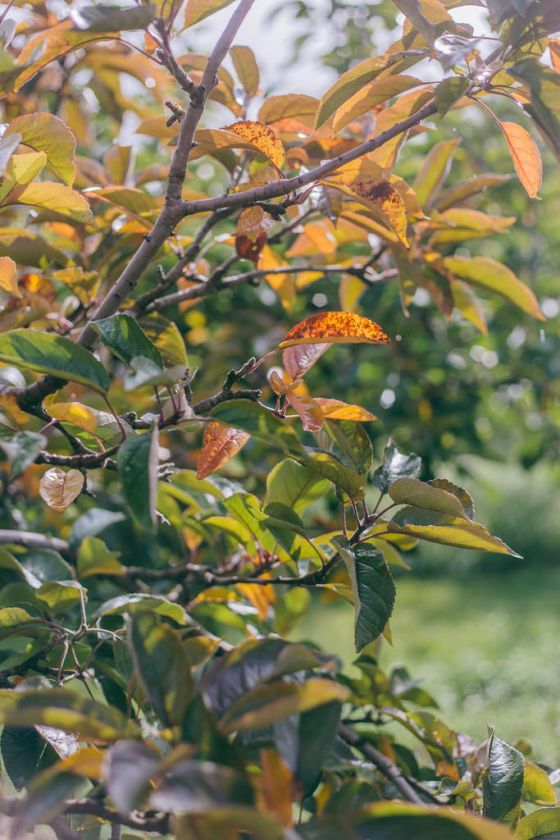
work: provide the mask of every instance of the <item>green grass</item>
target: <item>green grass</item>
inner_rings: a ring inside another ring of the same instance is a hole
[[[486,737],[486,724],[492,724],[500,736],[512,742],[524,737],[533,744],[535,758],[553,764],[560,763],[560,697],[559,616],[560,568],[531,565],[523,569],[491,575],[474,572],[467,578],[403,578],[399,580],[396,608],[391,622],[394,648],[384,643],[381,662],[385,667],[403,664],[434,695],[440,706],[440,715],[448,724],[480,741]],[[339,655],[349,664],[354,657],[352,638],[352,608],[348,605],[316,605],[300,626],[298,636],[316,641],[326,650]]]

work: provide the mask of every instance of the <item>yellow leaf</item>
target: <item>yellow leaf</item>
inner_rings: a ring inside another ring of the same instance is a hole
[[[226,426],[216,421],[212,421],[206,425],[203,437],[203,444],[198,458],[196,478],[201,480],[229,461],[249,441],[250,435],[240,430]]]
[[[235,123],[225,127],[225,130],[232,132],[248,142],[257,149],[266,157],[279,169],[283,163],[285,158],[285,152],[283,144],[276,132],[266,124],[260,122],[247,120]]]
[[[40,495],[44,502],[52,509],[59,512],[64,511],[80,494],[84,485],[85,480],[83,474],[74,468],[66,471],[58,467],[54,467],[45,472],[40,481]]]
[[[277,255],[270,246],[266,245],[261,252],[259,260],[259,265],[260,269],[267,269],[280,268],[285,265],[288,270],[286,273],[265,274],[264,278],[268,284],[277,295],[284,309],[290,311],[296,296],[295,289],[292,276],[289,272],[289,264]]]
[[[12,155],[0,184],[0,203],[11,203],[11,195],[12,191],[29,183],[40,173],[46,164],[47,158],[45,152],[33,152],[26,154],[16,154]]]
[[[20,134],[22,144],[37,151],[46,153],[48,165],[57,176],[70,188],[73,184],[76,172],[75,158],[76,140],[72,133],[62,120],[55,116],[47,113],[37,113],[19,116],[10,122],[4,136],[16,133]]]
[[[61,184],[50,182],[30,183],[20,191],[15,189],[13,198],[11,197],[10,203],[27,205],[52,212],[65,217],[72,221],[80,224],[95,225],[95,220],[86,199],[79,193]]]
[[[78,402],[69,402],[65,403],[47,403],[46,408],[50,417],[60,421],[68,422],[77,427],[91,433],[95,433],[97,426],[97,419],[90,409],[86,406]]]
[[[469,286],[461,280],[455,279],[450,279],[450,288],[454,306],[463,316],[467,320],[471,323],[484,335],[488,335],[488,329],[482,306],[480,301]]]
[[[338,245],[333,224],[329,219],[321,219],[323,220],[311,222],[305,225],[302,233],[298,235],[293,243],[286,252],[286,256],[290,258],[298,256],[311,256],[319,254],[325,256],[332,254],[337,250]]]
[[[0,289],[8,293],[17,297],[21,297],[21,293],[17,284],[17,270],[15,262],[9,256],[2,256],[0,259]]]
[[[542,162],[539,148],[530,133],[523,126],[510,122],[500,122],[518,177],[529,196],[535,199],[542,184]]]
[[[235,70],[240,81],[246,93],[250,98],[258,94],[260,76],[258,67],[253,50],[250,47],[237,45],[230,48],[230,53]]]
[[[350,185],[351,191],[363,199],[374,208],[389,225],[403,243],[407,245],[407,215],[404,201],[398,190],[393,187],[388,180],[383,179],[359,180]]]
[[[375,416],[361,406],[349,404],[336,399],[315,398],[315,402],[321,407],[324,417],[328,419],[339,420],[344,420],[358,422],[367,422],[377,420]]]
[[[13,88],[16,92],[40,70],[52,61],[65,55],[71,51],[94,41],[111,40],[118,37],[118,33],[102,33],[85,30],[81,31],[72,29],[72,21],[68,19],[63,22],[45,31],[42,31],[34,37],[27,41],[18,58],[18,64],[22,66],[22,71],[17,77]],[[32,60],[37,56],[36,60]]]
[[[368,319],[353,313],[341,312],[321,312],[294,326],[279,345],[280,349],[300,344],[343,343],[361,343],[384,344],[390,343],[390,339],[380,326]]]
[[[540,320],[546,320],[531,289],[519,280],[509,268],[493,259],[484,257],[444,257],[443,262],[444,267],[455,277],[500,295],[507,299],[528,314]]]
[[[408,90],[421,84],[420,80],[408,75],[388,76],[375,79],[359,90],[336,111],[333,118],[333,133],[338,133],[353,121],[378,105]]]
[[[356,307],[361,296],[367,287],[359,278],[349,274],[344,274],[340,281],[338,290],[340,306],[345,311],[353,311]]]
[[[400,57],[377,56],[366,59],[353,67],[342,75],[323,96],[318,106],[316,118],[316,127],[320,128],[343,104],[366,84],[383,72],[387,71],[391,64],[396,65],[395,70],[399,67]]]
[[[185,11],[184,24],[184,29],[192,26],[209,16],[217,12],[231,4],[234,0],[188,0]]]

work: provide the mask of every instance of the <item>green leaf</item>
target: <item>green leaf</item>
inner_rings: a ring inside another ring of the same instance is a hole
[[[454,257],[443,257],[444,267],[455,276],[469,283],[500,295],[528,314],[540,320],[546,320],[540,309],[534,294],[530,288],[520,281],[508,267],[491,258],[483,257]]]
[[[397,533],[404,533],[422,540],[463,548],[510,555],[516,557],[521,556],[498,538],[489,533],[485,527],[479,523],[468,518],[454,517],[410,507],[406,507],[398,512],[388,524],[388,530]]]
[[[512,827],[518,820],[522,793],[524,770],[524,759],[522,753],[506,742],[496,737],[492,729],[488,746],[488,768],[483,783],[483,815]]]
[[[359,473],[351,467],[346,466],[332,453],[316,451],[309,451],[308,456],[302,459],[302,463],[321,476],[331,482],[338,488],[345,493],[352,499],[358,499],[363,496],[365,481],[365,476]]]
[[[158,313],[152,313],[140,321],[140,325],[145,334],[158,350],[165,364],[171,366],[183,366],[185,369],[188,365],[188,358],[182,334],[176,324]]]
[[[342,538],[335,538],[333,542],[339,550],[343,559],[351,582],[355,607],[355,651],[360,652],[365,646],[376,639],[383,631],[392,613],[396,592],[394,582],[382,553],[371,545],[363,543],[353,546]]]
[[[452,516],[465,517],[465,511],[457,496],[444,490],[414,478],[400,478],[390,486],[388,493],[392,500],[399,504],[405,504],[427,510]]]
[[[155,424],[151,431],[140,435],[130,435],[121,446],[117,455],[117,464],[122,483],[124,496],[128,507],[134,520],[143,527],[154,530],[156,525],[156,504],[159,454],[158,430]]]
[[[150,611],[156,614],[167,617],[180,624],[185,622],[185,611],[180,605],[172,602],[162,596],[143,593],[129,593],[117,596],[103,603],[96,611],[95,619],[113,615],[121,615],[127,612],[132,612],[137,608]]]
[[[435,98],[438,112],[441,117],[445,116],[452,106],[464,95],[469,86],[469,81],[466,77],[460,76],[453,76],[443,80],[436,86],[435,93]]]
[[[138,356],[130,360],[130,369],[125,378],[124,389],[127,393],[140,387],[171,386],[175,385],[185,374],[185,368],[181,365],[163,370],[158,364],[143,356]]]
[[[373,484],[383,493],[387,493],[391,484],[399,478],[408,477],[417,477],[421,471],[422,461],[420,457],[413,453],[407,454],[400,452],[391,440],[390,440],[384,450],[383,455],[383,463],[375,472],[373,476]]]
[[[82,597],[85,597],[86,591],[77,581],[55,581],[49,580],[41,585],[36,594],[37,599],[47,605],[49,609],[56,613],[63,613],[79,604]]]
[[[560,836],[560,807],[551,807],[537,810],[521,819],[518,824],[515,836],[518,840],[545,840],[546,837],[552,840],[557,840]]]
[[[273,447],[288,452],[296,452],[301,451],[302,447],[289,421],[280,418],[272,411],[259,403],[244,399],[238,399],[220,404],[210,411],[213,418],[225,424],[242,430]]]
[[[157,616],[150,612],[139,610],[132,615],[129,627],[129,640],[137,672],[156,715],[165,726],[177,726],[181,724],[186,708],[195,691],[188,659],[178,635],[170,626],[162,622]]]
[[[50,169],[70,188],[73,184],[76,172],[75,158],[76,140],[73,134],[63,121],[54,115],[46,113],[23,114],[11,121],[4,136],[18,134],[21,138],[20,142],[38,152],[44,152],[47,157],[47,163]]]
[[[372,464],[373,456],[373,448],[368,434],[361,424],[349,421],[339,421],[327,420],[324,424],[325,429],[335,444],[334,453],[345,465],[349,466],[362,475],[368,472]]]
[[[560,159],[560,108],[559,99],[560,81],[558,73],[553,69],[544,65],[534,58],[527,58],[507,70],[512,76],[527,85],[530,93],[531,103],[523,106],[525,111],[529,114],[542,136],[556,156]]]
[[[0,694],[0,723],[11,726],[26,727],[43,725],[60,729],[66,732],[74,732],[83,737],[111,741],[124,737],[134,737],[137,733],[137,727],[114,708],[94,701],[83,695],[64,689],[45,689],[19,690],[1,689]]]
[[[234,0],[188,0],[185,12],[184,22],[183,27],[187,28],[196,24],[231,4]]]
[[[10,433],[3,429],[0,429],[0,448],[4,453],[11,466],[11,477],[14,478],[21,474],[28,466],[34,462],[42,449],[46,448],[47,440],[45,436],[35,432],[21,431]]]
[[[77,559],[77,570],[79,578],[83,578],[100,574],[121,574],[125,572],[125,568],[121,564],[118,559],[120,553],[110,551],[102,540],[93,536],[87,536],[82,542],[79,549]]]
[[[52,753],[46,746],[45,742],[34,728],[4,726],[0,740],[0,751],[4,768],[16,790],[22,790],[33,777],[41,766],[41,759],[47,756],[52,759]]]
[[[95,6],[82,7],[72,12],[72,18],[76,29],[92,32],[115,32],[121,30],[129,31],[140,29],[144,29],[156,18],[156,5],[140,5],[125,7],[101,3]]]
[[[447,176],[453,155],[460,140],[448,140],[437,143],[428,153],[425,157],[419,172],[413,184],[413,188],[419,201],[422,206],[427,206],[431,204],[430,200],[434,195]]]
[[[268,475],[266,483],[267,488],[265,504],[279,503],[291,508],[300,515],[308,506],[323,496],[328,489],[328,483],[320,478],[315,471],[311,470],[305,462],[300,463],[290,459],[285,459],[277,464]]]
[[[342,707],[340,702],[334,701],[302,713],[296,717],[284,721],[274,727],[274,740],[276,748],[295,776],[303,786],[304,794],[308,795],[312,793],[321,778],[323,764],[334,746]]]
[[[48,374],[60,379],[78,382],[100,391],[107,391],[109,387],[109,378],[105,369],[90,352],[62,336],[25,329],[19,329],[0,334],[0,361],[22,368]]]
[[[142,357],[154,363],[159,369],[163,369],[163,363],[160,353],[154,345],[147,337],[134,318],[124,314],[117,314],[107,318],[92,322],[92,326],[96,329],[100,336],[102,341],[114,354],[118,358],[129,366],[133,358]]]

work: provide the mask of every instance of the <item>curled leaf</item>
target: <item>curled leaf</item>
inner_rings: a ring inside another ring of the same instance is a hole
[[[55,467],[48,470],[41,478],[39,491],[41,497],[48,507],[59,512],[64,511],[80,494],[84,485],[84,475],[76,469],[71,469],[66,471],[58,467]]]
[[[383,344],[390,343],[390,339],[380,326],[365,317],[353,313],[343,312],[321,312],[296,325],[287,333],[285,339],[278,345],[281,349],[295,345],[304,344],[345,343],[360,343]]]
[[[244,431],[226,426],[221,423],[213,421],[206,426],[203,437],[203,444],[198,460],[196,477],[200,480],[204,478],[232,459],[249,440],[250,435]]]

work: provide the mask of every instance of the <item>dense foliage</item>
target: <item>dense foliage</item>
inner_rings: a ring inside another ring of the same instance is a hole
[[[433,464],[484,436],[474,383],[461,354],[476,332],[524,336],[517,346],[540,342],[549,310],[507,262],[507,233],[517,221],[510,209],[545,194],[539,143],[560,158],[560,11],[555,0],[487,0],[491,35],[462,24],[458,0],[396,0],[380,4],[332,2],[348,45],[336,59],[337,78],[321,99],[297,92],[264,97],[254,52],[234,42],[254,0],[195,0],[113,5],[15,1],[0,12],[0,86],[6,127],[0,142],[0,434],[2,497],[0,541],[0,700],[3,831],[15,839],[47,824],[59,838],[173,837],[335,838],[535,838],[560,832],[554,773],[491,731],[481,746],[442,722],[435,699],[401,667],[386,673],[377,662],[381,644],[391,643],[390,620],[396,596],[393,570],[407,568],[406,554],[418,541],[511,556],[517,553],[476,520],[473,499],[460,485],[431,476]],[[335,598],[353,608],[357,659],[349,672],[327,651],[293,640],[294,629],[314,598],[326,614]],[[556,448],[552,349],[544,342],[538,411],[551,426],[522,454],[527,463]],[[211,56],[181,50],[196,42],[197,23],[230,6]],[[379,11],[396,40],[372,58],[360,23]],[[509,174],[498,170],[474,140],[480,121],[508,154]],[[477,360],[492,372],[500,359],[484,342]],[[138,153],[114,138],[135,131]],[[380,401],[387,413],[381,425],[370,410]],[[291,4],[304,19],[314,4]],[[502,369],[500,386],[515,374]]]

